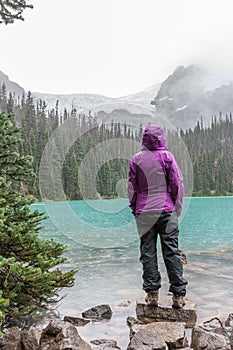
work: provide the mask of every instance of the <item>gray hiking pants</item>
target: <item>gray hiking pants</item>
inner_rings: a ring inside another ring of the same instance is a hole
[[[170,292],[182,295],[186,295],[186,286],[188,282],[186,280],[183,276],[183,269],[181,259],[178,250],[178,236],[179,232],[178,227],[178,220],[176,212],[161,213],[151,212],[149,213],[143,213],[136,216],[136,221],[138,230],[140,237],[140,261],[143,266],[143,289],[147,292],[153,290],[158,290],[161,286],[161,275],[158,269],[157,250],[157,239],[160,234],[160,238],[163,258],[165,264],[170,285],[169,290]],[[147,228],[145,233],[145,227]]]

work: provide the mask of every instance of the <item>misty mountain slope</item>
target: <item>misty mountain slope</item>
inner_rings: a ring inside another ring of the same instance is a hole
[[[110,104],[115,102],[116,99],[96,94],[81,93],[77,94],[49,94],[45,93],[31,92],[36,101],[40,99],[45,101],[49,110],[54,109],[58,100],[58,107],[60,111],[63,111],[65,107],[69,112],[74,108],[79,111],[88,111],[92,106]]]
[[[144,106],[145,108],[149,108],[151,103],[151,100],[153,100],[155,95],[157,94],[160,88],[161,84],[154,84],[146,89],[134,94],[129,95],[120,97],[118,98],[122,101],[128,102],[134,104],[138,104]]]
[[[18,84],[10,80],[8,76],[1,71],[0,72],[0,84],[5,83],[8,93],[10,92],[15,95],[16,98],[22,96],[24,93],[25,92],[23,88]]]
[[[118,121],[123,124],[124,123],[133,127],[139,128],[141,124],[144,126],[150,122],[152,123],[156,123],[158,119],[154,117],[152,113],[147,113],[142,111],[138,113],[136,112],[131,112],[128,110],[118,108],[120,109],[114,109],[112,112],[108,113],[102,110],[97,113],[97,116],[98,120],[102,121],[106,124],[110,126],[112,121]]]
[[[215,90],[207,91],[205,87],[206,75],[199,67],[192,65],[187,67],[180,66],[162,83],[160,88],[152,103],[155,107],[156,113],[159,113],[170,120],[173,125],[186,128],[194,126],[198,120],[202,117],[206,126],[210,121],[212,116],[217,115],[221,112],[224,114],[228,114],[233,111],[233,83],[216,88]]]
[[[59,110],[62,111],[65,107],[69,112],[72,108],[76,108],[77,111],[86,111],[90,110],[93,112],[97,113],[100,111],[111,113],[115,109],[120,110],[124,109],[133,113],[140,113],[145,112],[152,109],[150,103],[154,96],[157,92],[161,84],[156,84],[148,88],[135,94],[114,98],[112,98],[96,94],[69,94],[65,95],[61,94],[48,94],[33,92],[33,95],[36,100],[41,99],[47,102],[48,109],[55,108],[56,101],[59,101]]]

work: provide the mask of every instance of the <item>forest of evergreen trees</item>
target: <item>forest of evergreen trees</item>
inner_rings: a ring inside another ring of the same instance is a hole
[[[21,128],[20,136],[24,141],[19,151],[25,155],[32,155],[34,159],[34,178],[30,183],[22,184],[22,191],[35,197],[39,200],[41,199],[39,176],[41,158],[46,144],[53,132],[67,120],[71,121],[78,131],[76,140],[69,149],[64,158],[60,157],[63,151],[62,147],[66,143],[64,134],[54,142],[52,154],[53,161],[46,174],[45,179],[49,179],[48,184],[49,199],[83,199],[83,194],[79,186],[80,182],[79,171],[84,157],[94,147],[102,142],[114,139],[120,140],[114,147],[124,147],[124,140],[131,140],[140,143],[143,129],[113,121],[108,125],[98,121],[89,111],[88,115],[80,114],[75,110],[59,112],[59,100],[54,108],[48,111],[46,107],[46,102],[42,100],[35,102],[30,92],[20,99],[8,93],[4,83],[0,87],[0,110],[10,113],[14,113],[16,125]],[[220,112],[218,117],[214,115],[209,126],[204,126],[201,120],[195,127],[187,130],[166,131],[168,142],[168,147],[176,157],[184,175],[185,180],[186,194],[196,196],[223,195],[231,195],[233,191],[233,160],[232,156],[233,146],[233,122],[231,113],[223,117]],[[129,159],[124,159],[119,156],[111,160],[108,154],[109,150],[104,147],[102,158],[108,160],[99,168],[95,181],[95,190],[87,189],[85,195],[86,199],[90,191],[90,198],[111,198],[119,196],[119,188],[116,192],[117,184],[121,183],[120,179],[127,179],[128,173]],[[62,162],[62,182],[64,191],[62,196],[58,193],[59,189],[53,167],[54,162]],[[90,164],[85,163],[86,167],[85,176],[91,178],[93,174],[93,165],[90,158]],[[122,188],[120,192],[124,197],[126,189]],[[186,162],[187,152],[190,160],[190,165]],[[91,186],[92,181],[85,181]],[[189,169],[193,167],[193,174]],[[136,146],[134,152],[139,150]],[[42,188],[47,188],[45,183]],[[186,144],[186,151],[183,149]]]

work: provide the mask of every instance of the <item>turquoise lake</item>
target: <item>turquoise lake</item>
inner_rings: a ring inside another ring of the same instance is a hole
[[[63,270],[78,269],[75,287],[61,291],[65,297],[59,304],[57,308],[60,318],[66,315],[80,317],[83,311],[98,304],[110,304],[113,311],[113,316],[110,322],[93,322],[79,329],[80,335],[86,340],[101,338],[111,338],[117,340],[119,346],[126,347],[129,340],[128,330],[126,324],[126,316],[135,316],[135,301],[144,297],[144,293],[141,289],[141,266],[139,262],[139,241],[134,220],[128,207],[128,201],[124,199],[107,200],[34,203],[31,208],[46,212],[49,217],[44,223],[44,227],[40,236],[49,239],[54,239],[67,245],[67,262],[61,267]],[[189,282],[187,294],[187,300],[197,304],[198,321],[207,320],[218,315],[224,317],[233,312],[232,300],[233,296],[233,276],[232,272],[233,260],[233,197],[204,197],[200,198],[185,198],[183,214],[180,219],[180,233],[179,242],[180,248],[187,254],[188,264],[184,266],[184,274]],[[168,283],[161,255],[159,253],[159,262],[163,280],[163,285],[160,292],[162,304],[162,297],[167,295]],[[130,301],[128,307],[121,306],[126,300]]]

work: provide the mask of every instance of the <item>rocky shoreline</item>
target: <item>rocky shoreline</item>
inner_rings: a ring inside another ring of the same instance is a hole
[[[80,327],[85,327],[88,323],[111,319],[113,313],[110,306],[107,304],[98,305],[87,310],[82,313],[81,317],[65,316],[63,320],[57,319],[52,320],[41,330],[32,327],[23,329],[16,327],[4,330],[4,334],[0,339],[0,349],[5,350],[112,350],[116,349],[121,350],[166,350],[181,349],[186,350],[190,349],[195,350],[229,350],[233,349],[233,314],[230,314],[226,320],[222,320],[217,316],[196,326],[197,318],[196,308],[194,304],[187,303],[182,310],[172,309],[169,303],[170,298],[163,299],[163,305],[158,307],[148,306],[142,301],[136,302],[136,317],[128,316],[125,325],[129,330],[129,340],[127,348],[119,347],[116,340],[112,339],[105,339],[104,334],[100,334],[99,339],[94,339],[89,342],[82,339],[79,333]]]

